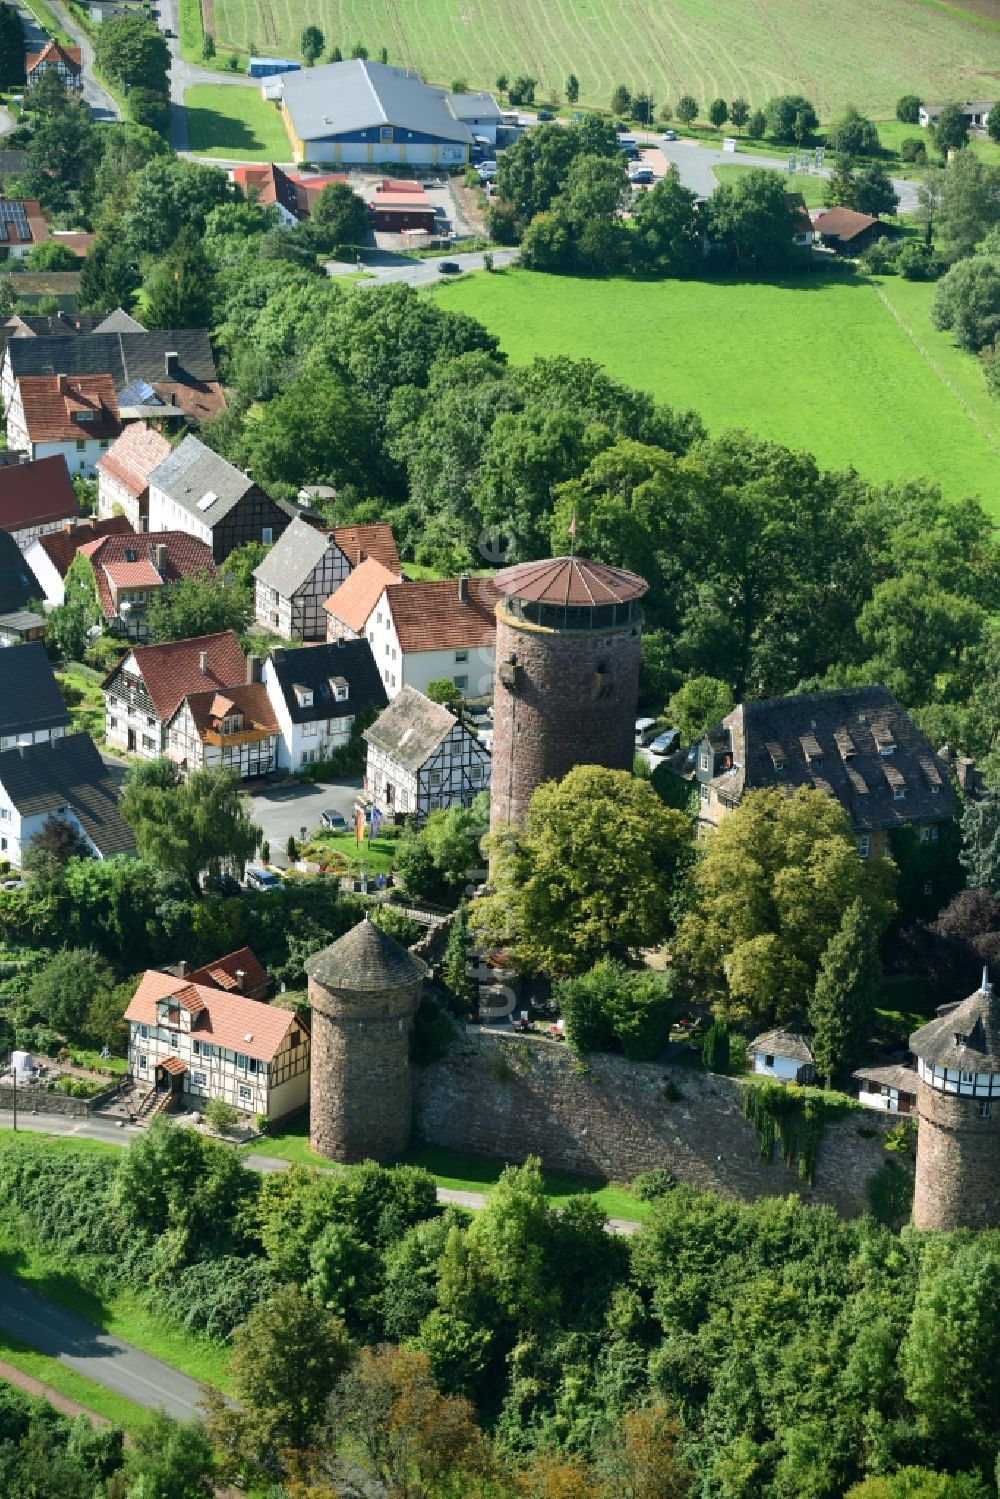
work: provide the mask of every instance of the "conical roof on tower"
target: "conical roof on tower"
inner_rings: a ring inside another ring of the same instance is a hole
[[[575,608],[597,607],[637,600],[648,591],[649,584],[638,575],[625,569],[574,557],[558,558],[516,564],[497,573],[493,580],[494,587],[504,596],[513,596],[523,601]]]
[[[396,989],[413,983],[425,976],[426,966],[367,917],[334,943],[307,958],[304,965],[307,975],[325,988],[366,992]]]
[[[981,986],[977,991],[911,1035],[910,1046],[919,1059],[938,1068],[972,1073],[1000,1075],[1000,997],[995,993],[985,966]]]

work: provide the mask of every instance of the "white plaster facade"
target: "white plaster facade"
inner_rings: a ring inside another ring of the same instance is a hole
[[[302,723],[293,722],[270,657],[263,664],[261,679],[265,686],[280,729],[277,751],[277,768],[293,770],[328,759],[332,753],[348,743],[354,722],[354,714],[333,718],[315,719]],[[311,694],[310,703],[302,702],[303,707],[311,705]]]
[[[383,592],[367,621],[365,632],[371,645],[377,668],[382,676],[387,696],[391,699],[406,685],[426,694],[429,683],[444,679],[452,681],[465,699],[493,697],[495,650],[494,645],[440,650],[403,651],[393,619],[386,591]]]
[[[50,815],[61,815],[85,840],[90,847],[95,858],[104,858],[71,810],[67,808],[58,809],[54,812],[50,809],[23,817],[12,801],[2,783],[0,781],[0,859],[8,860],[16,869],[21,867],[23,852],[34,836],[41,832]],[[61,730],[51,737],[61,737]]]

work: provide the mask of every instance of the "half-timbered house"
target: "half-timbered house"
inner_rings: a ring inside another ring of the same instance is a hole
[[[247,1115],[262,1115],[274,1120],[306,1104],[309,1092],[310,1048],[307,1022],[294,1011],[259,1002],[246,996],[150,969],[142,978],[124,1015],[129,1027],[129,1071],[134,1083],[162,1092],[165,1106],[175,1102],[202,1109],[210,1099],[218,1099]]]
[[[251,541],[270,545],[282,535],[295,513],[294,509],[270,498],[252,478],[199,441],[190,434],[149,475],[149,532],[180,529],[211,545],[215,561],[220,564],[233,550]]]
[[[255,610],[258,623],[289,640],[324,640],[327,632],[325,601],[339,589],[358,564],[373,557],[385,566],[395,579],[402,573],[391,529],[386,523],[322,530],[297,516],[255,571]]]
[[[379,809],[388,814],[426,814],[434,810],[455,805],[469,806],[479,792],[490,789],[491,757],[471,729],[445,707],[435,703],[411,687],[404,687],[364,734],[368,747],[365,789]]]
[[[166,755],[187,774],[197,769],[222,767],[235,773],[242,779],[258,779],[276,769],[280,734],[279,726],[266,689],[259,681],[221,689],[212,689],[186,695],[168,722],[166,728]]]
[[[109,745],[148,758],[160,758],[166,751],[166,727],[181,701],[189,693],[224,690],[245,681],[247,669],[236,633],[226,630],[217,634],[132,648],[108,674],[102,684],[105,702],[105,736]]]

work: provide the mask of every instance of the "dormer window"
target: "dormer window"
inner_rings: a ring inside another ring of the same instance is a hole
[[[223,734],[227,735],[240,732],[242,728],[242,715],[238,714],[234,714],[226,717],[223,721],[223,726],[222,730]]]
[[[94,416],[92,411],[81,410],[75,413],[75,420],[80,424],[92,423]]]
[[[344,702],[348,700],[349,694],[349,684],[345,678],[337,676],[329,678],[329,687],[336,702]]]
[[[891,743],[884,743],[879,745],[879,753],[882,758],[887,759],[892,757],[895,746]]]
[[[297,702],[300,707],[309,707],[313,706],[313,693],[312,689],[299,685],[295,685],[294,690]]]
[[[906,791],[904,787],[896,786],[893,791],[893,799],[898,802],[904,800],[906,795]]]
[[[958,1046],[963,1046],[967,1045],[969,1039],[967,1035],[959,1033],[955,1033],[955,1044]]]

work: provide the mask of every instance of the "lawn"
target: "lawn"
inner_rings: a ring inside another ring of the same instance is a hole
[[[105,706],[101,688],[102,674],[83,664],[74,662],[57,670],[55,674],[70,714],[72,732],[84,731],[97,740],[103,740],[105,731]]]
[[[787,174],[786,191],[801,193],[808,208],[825,206],[825,198],[826,180],[818,176],[802,173]],[[727,163],[718,165],[713,168],[713,174],[719,182],[731,181],[754,169],[748,165],[732,164]]]
[[[660,103],[690,91],[704,106],[713,98],[745,96],[756,106],[778,92],[803,92],[826,118],[850,101],[874,114],[890,114],[900,93],[912,91],[926,98],[964,98],[990,91],[989,80],[1000,72],[1000,34],[984,6],[905,0],[773,0],[749,6],[741,0],[675,0],[667,6],[644,0],[623,7],[608,0],[498,0],[493,6],[473,6],[457,0],[325,0],[210,0],[213,19],[209,26],[222,46],[298,57],[303,25],[314,23],[323,30],[328,48],[338,44],[346,57],[361,42],[375,59],[385,46],[391,64],[413,66],[431,82],[447,85],[460,78],[471,86],[492,88],[501,68],[512,77],[525,73],[538,80],[538,100],[562,99],[568,73],[579,75],[581,104],[607,108],[613,88],[621,82],[633,90],[650,88]]]
[[[7,1333],[0,1331],[0,1359],[43,1383],[51,1389],[96,1413],[128,1432],[134,1433],[148,1422],[148,1413],[141,1407],[125,1397],[120,1396],[62,1364],[57,1360],[33,1351]]]
[[[341,834],[319,832],[311,838],[307,848],[339,853],[351,868],[365,869],[370,875],[387,874],[394,867],[398,852],[398,841],[378,838],[373,840],[366,836],[359,846],[353,833]]]
[[[276,105],[262,99],[257,89],[235,84],[197,84],[187,89],[184,96],[190,147],[193,154],[251,161],[289,162],[291,158],[291,147]]]
[[[585,280],[515,270],[472,275],[433,289],[441,305],[471,314],[493,331],[514,363],[528,362],[533,356],[558,354],[598,360],[617,378],[648,390],[665,402],[698,410],[712,432],[738,426],[815,454],[822,467],[854,466],[871,480],[932,477],[950,497],[977,492],[992,512],[1000,513],[1000,405],[989,397],[978,364],[931,328],[927,314],[935,288],[890,277],[878,282],[809,278],[782,283]],[[879,296],[880,290],[903,321],[902,327]]]
[[[876,1007],[876,1037],[882,1045],[891,1046],[900,1041],[906,1041],[913,1032],[928,1021],[934,1018],[937,999],[925,977],[916,977],[909,979],[883,980]]]
[[[403,1159],[406,1163],[424,1166],[433,1176],[438,1186],[458,1191],[485,1192],[498,1180],[505,1163],[430,1146],[421,1146],[409,1151]],[[551,1201],[558,1203],[573,1195],[591,1191],[609,1217],[640,1220],[648,1214],[648,1204],[640,1202],[625,1185],[603,1186],[559,1173],[545,1172],[546,1192]],[[308,1145],[308,1118],[302,1113],[275,1133],[270,1133],[248,1149],[254,1153],[271,1156],[297,1164],[330,1169],[345,1169],[313,1152]]]

